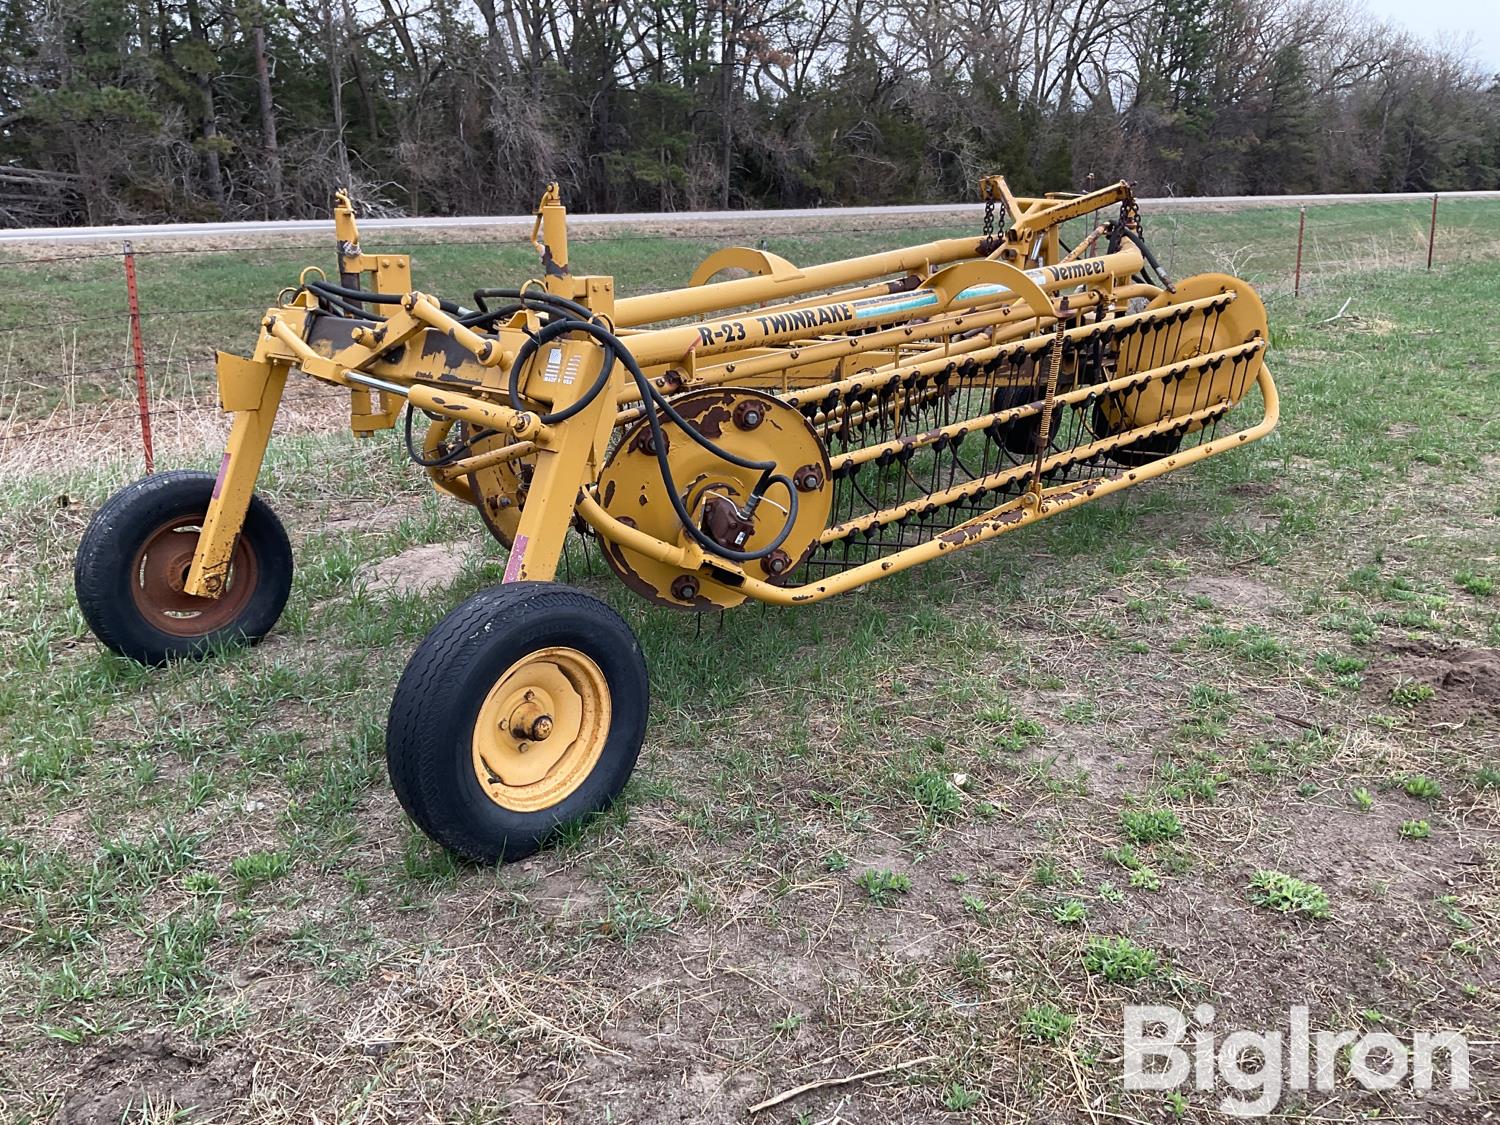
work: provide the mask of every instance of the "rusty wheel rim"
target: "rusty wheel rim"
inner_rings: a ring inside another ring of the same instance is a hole
[[[176,637],[197,637],[209,635],[235,622],[247,605],[257,585],[258,566],[254,555],[241,535],[233,551],[222,594],[217,599],[196,597],[185,593],[182,587],[196,551],[203,515],[199,514],[171,518],[151,532],[137,551],[130,570],[130,593],[137,609],[153,628]]]

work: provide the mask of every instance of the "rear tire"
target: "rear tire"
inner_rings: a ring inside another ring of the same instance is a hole
[[[1166,432],[1140,438],[1109,451],[1105,456],[1126,467],[1137,468],[1173,454],[1180,448],[1183,436],[1177,433]],[[1092,420],[1093,429],[1100,439],[1109,438],[1125,431],[1112,424],[1101,403],[1095,403]]]
[[[1056,437],[1066,406],[1055,403],[1046,440],[1041,440],[1042,419],[1040,413],[991,426],[991,431],[996,440],[1009,452],[1019,458],[1033,457],[1044,447],[1049,448]],[[992,395],[990,409],[993,413],[1026,405],[1044,398],[1045,389],[1038,386],[998,386]]]
[[[636,763],[648,718],[649,688],[644,656],[630,628],[611,607],[577,590],[553,583],[521,582],[485,589],[456,608],[428,634],[411,658],[396,689],[387,725],[386,752],[391,782],[401,806],[424,833],[462,858],[485,864],[517,860],[535,852],[562,828],[608,807],[623,789]]]
[[[287,533],[271,508],[258,496],[252,497],[234,552],[226,588],[219,598],[190,598],[181,589],[215,485],[215,476],[202,472],[174,471],[151,475],[114,493],[96,513],[82,537],[75,558],[75,591],[82,614],[97,638],[114,652],[144,664],[159,665],[174,659],[201,657],[222,643],[257,642],[273,628],[287,603],[293,575],[293,558]]]

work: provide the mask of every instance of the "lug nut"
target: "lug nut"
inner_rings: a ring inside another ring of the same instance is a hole
[[[793,476],[794,483],[798,490],[805,492],[813,491],[821,487],[824,477],[821,466],[814,464],[809,464],[797,469]]]
[[[785,551],[778,549],[771,552],[760,560],[762,569],[771,577],[778,577],[789,571],[791,564],[791,558]]]
[[[747,431],[757,428],[764,419],[763,405],[759,402],[754,400],[747,400],[739,403],[733,410],[732,417],[735,424],[739,429]]]

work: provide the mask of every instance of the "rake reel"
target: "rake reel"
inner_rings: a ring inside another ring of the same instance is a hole
[[[464,305],[414,290],[407,256],[363,252],[348,196],[335,200],[339,282],[311,269],[266,312],[253,356],[218,355],[219,396],[234,422],[218,475],[165,473],[124,488],[102,507],[81,542],[75,576],[80,606],[95,632],[111,649],[149,664],[201,655],[226,639],[257,640],[273,627],[290,591],[291,556],[284,530],[254,488],[285,383],[292,371],[348,390],[355,434],[397,428],[435,488],[471,505],[509,553],[503,583],[462,603],[420,644],[396,690],[387,729],[388,768],[399,800],[422,830],[460,855],[486,863],[530,854],[561,826],[608,805],[629,778],[645,732],[648,687],[644,658],[627,624],[601,601],[554,581],[570,534],[597,540],[606,563],[629,587],[656,604],[700,613],[753,600],[780,606],[808,605],[1263,438],[1277,424],[1278,396],[1265,362],[1265,308],[1248,283],[1219,273],[1169,282],[1152,258],[1128,184],[1079,195],[1016,198],[1000,176],[983,179],[984,232],[807,268],[763,251],[733,246],[710,255],[682,290],[621,298],[611,277],[574,274],[557,185],[541,199],[532,238],[545,276],[516,288],[478,289]],[[1093,217],[1093,233],[1070,251],[1060,238],[1064,222]],[[1262,399],[1260,417],[1242,425],[1236,407],[1254,386]]]

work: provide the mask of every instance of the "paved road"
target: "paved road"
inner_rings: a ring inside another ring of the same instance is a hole
[[[980,214],[980,204],[938,204],[804,209],[598,214],[569,213],[569,227],[662,225],[680,223],[757,223],[803,219],[827,220],[910,216],[968,218]],[[329,219],[290,221],[262,221],[57,228],[0,229],[0,243],[22,241],[64,243],[164,239],[189,240],[262,235],[328,234]],[[1430,200],[1431,193],[1393,193],[1389,194],[1356,194],[1142,198],[1139,203],[1149,211],[1222,207],[1255,207],[1378,201],[1389,202]],[[409,230],[454,230],[463,228],[529,226],[533,217],[529,215],[360,219],[360,231]],[[1500,191],[1438,192],[1442,199],[1500,199]]]

